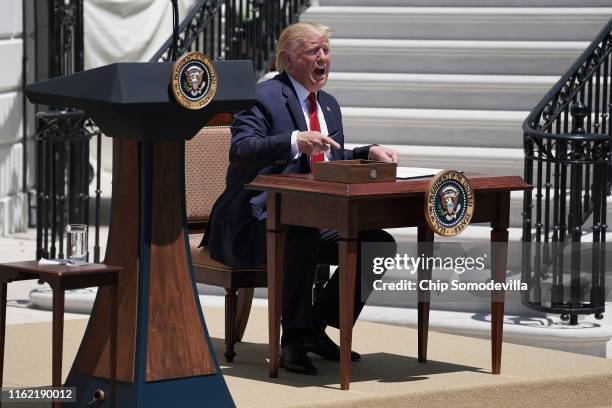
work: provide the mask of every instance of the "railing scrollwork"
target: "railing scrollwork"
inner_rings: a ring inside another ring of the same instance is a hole
[[[523,205],[523,280],[530,284],[530,290],[524,293],[523,301],[527,306],[550,313],[559,313],[572,324],[577,324],[579,314],[594,314],[598,318],[602,317],[605,301],[605,257],[607,196],[610,192],[612,130],[610,120],[612,105],[612,20],[610,20],[587,49],[534,109],[523,123],[525,163],[524,180],[534,186],[534,193],[525,193]],[[590,235],[593,244],[579,246],[584,235]],[[592,262],[586,271],[583,262],[587,256]],[[544,302],[546,287],[551,295]],[[588,291],[590,298],[584,296]]]

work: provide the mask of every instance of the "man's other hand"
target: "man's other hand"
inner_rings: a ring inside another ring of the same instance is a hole
[[[318,154],[318,153],[327,151],[331,148],[339,149],[341,146],[331,138],[316,131],[307,131],[297,133],[297,144],[299,152],[304,153],[309,156]]]
[[[389,162],[398,163],[398,152],[392,149],[386,148],[382,146],[372,146],[369,151],[369,155],[368,159],[373,160],[385,162]]]

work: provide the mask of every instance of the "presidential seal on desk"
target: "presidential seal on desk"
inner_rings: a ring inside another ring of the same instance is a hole
[[[209,104],[215,96],[217,88],[217,74],[214,66],[205,54],[197,52],[190,52],[177,60],[173,67],[171,88],[176,101],[182,106],[188,109],[197,110],[202,108]]]
[[[455,236],[462,232],[469,224],[474,211],[474,195],[473,190],[469,181],[462,173],[455,170],[446,170],[439,173],[433,177],[429,184],[425,194],[425,218],[429,227],[437,234],[443,236]]]

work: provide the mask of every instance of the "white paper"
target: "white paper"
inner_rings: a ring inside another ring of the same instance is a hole
[[[397,176],[396,174],[397,179],[403,179],[403,180],[416,178],[429,177],[433,176],[444,169],[429,168],[413,167],[397,167]]]
[[[39,265],[63,265],[74,266],[74,265],[70,260],[64,259],[49,259],[41,258],[39,261]]]

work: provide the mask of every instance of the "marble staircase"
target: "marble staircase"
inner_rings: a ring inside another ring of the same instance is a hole
[[[579,2],[563,0],[380,0],[375,3],[365,0],[319,0],[301,16],[301,21],[315,21],[332,27],[332,70],[326,89],[338,99],[342,107],[347,147],[368,143],[380,143],[400,151],[400,166],[451,168],[482,173],[523,175],[522,122],[533,108],[576,59],[612,16],[612,2],[608,0],[588,0]],[[609,320],[590,322],[574,329],[558,330],[558,316],[548,316],[523,308],[519,298],[509,296],[506,312],[516,317],[507,337],[509,341],[605,356],[606,345],[612,333]],[[459,332],[478,337],[486,336],[488,328],[478,317],[487,316],[488,302],[477,304],[433,303],[432,326],[441,331]],[[380,321],[389,320],[412,326],[417,323],[411,307],[402,302],[401,294],[391,294],[373,299],[373,308],[363,318]],[[510,240],[517,242],[521,239],[522,192],[512,194]],[[490,229],[484,225],[469,228],[460,238],[473,242],[486,242]],[[416,229],[400,229],[391,231],[399,242],[416,242]],[[400,279],[396,272],[387,278]],[[591,240],[586,232],[583,241]]]

